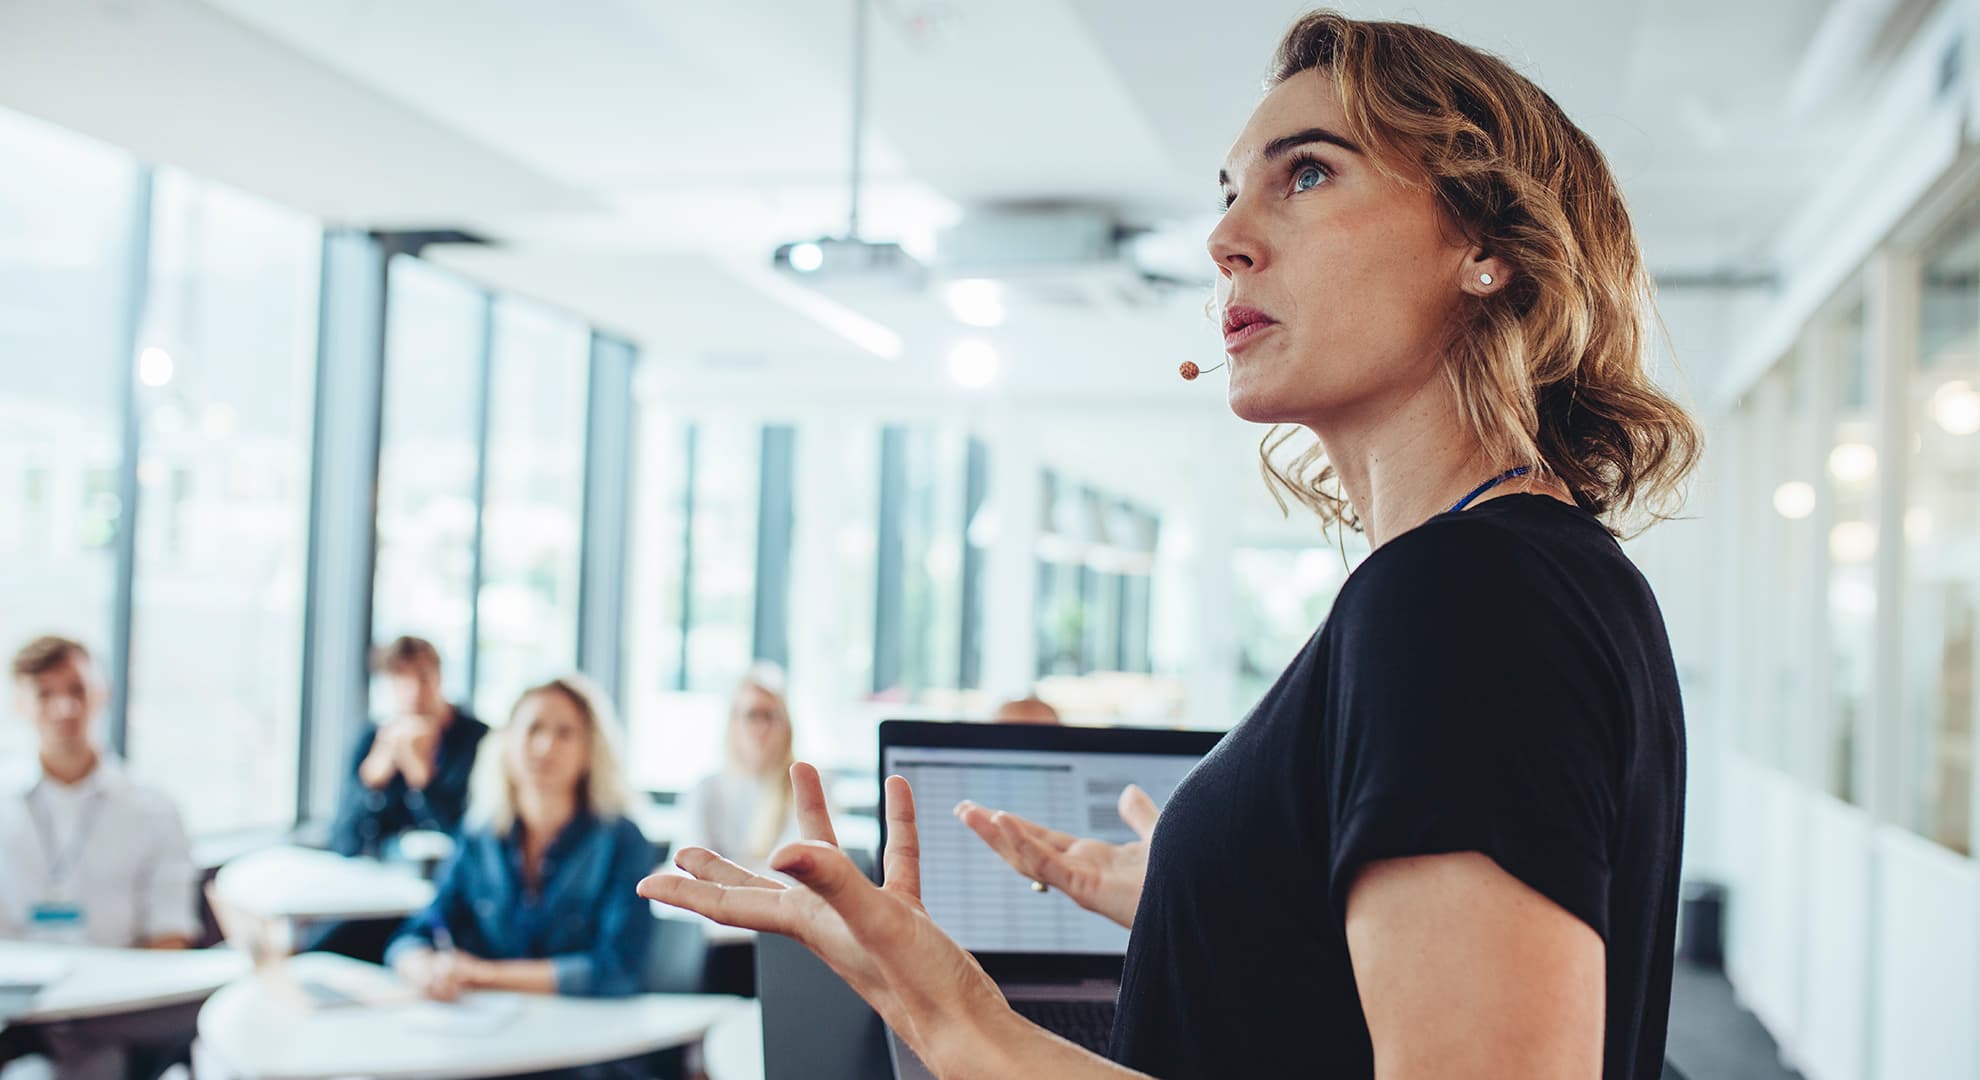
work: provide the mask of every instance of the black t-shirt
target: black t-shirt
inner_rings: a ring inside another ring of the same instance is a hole
[[[1596,517],[1545,495],[1516,494],[1440,516],[1380,547],[1349,576],[1327,621],[1260,703],[1183,782],[1160,817],[1126,963],[1111,1051],[1115,1060],[1161,1078],[1303,1076],[1343,1080],[1373,1077],[1372,1047],[1351,968],[1344,923],[1346,894],[1360,868],[1381,858],[1478,851],[1592,927],[1607,944],[1605,1080],[1653,1080],[1660,1075],[1669,1006],[1682,827],[1685,745],[1678,685],[1661,615],[1648,584]]]

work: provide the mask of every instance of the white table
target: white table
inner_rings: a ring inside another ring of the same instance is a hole
[[[150,950],[0,941],[0,983],[46,971],[51,978],[32,999],[27,1012],[4,1018],[11,1025],[80,1020],[136,1012],[199,1001],[250,969],[247,956],[232,949],[178,950]]]
[[[213,885],[221,899],[232,906],[265,919],[326,920],[401,917],[422,909],[431,902],[436,889],[409,865],[390,864],[364,858],[349,858],[326,851],[279,845],[232,860],[218,871]]]
[[[698,1041],[709,1028],[742,1005],[741,999],[709,995],[643,995],[619,1000],[486,992],[470,995],[464,1008],[416,1001],[387,969],[331,954],[305,954],[224,987],[207,1002],[197,1020],[202,1059],[225,1073],[262,1080],[309,1080],[358,1075],[387,1080],[406,1080],[493,1076],[571,1067],[644,1054]],[[293,989],[298,981],[311,981],[372,1003],[310,1007]]]
[[[762,1032],[762,1015],[759,1001],[749,1001],[710,1029],[704,1039],[704,1064],[709,1080],[763,1080],[765,1073]]]

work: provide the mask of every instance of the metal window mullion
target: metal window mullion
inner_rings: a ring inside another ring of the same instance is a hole
[[[154,204],[154,171],[136,166],[133,182],[127,242],[125,292],[121,306],[124,323],[116,339],[119,353],[115,358],[120,409],[121,449],[118,478],[119,518],[115,552],[115,580],[107,667],[112,685],[106,737],[111,751],[122,757],[128,752],[128,716],[131,686],[137,527],[140,496],[139,467],[142,445],[137,359],[150,287],[151,239]]]
[[[877,693],[888,689],[902,678],[903,654],[904,553],[906,500],[906,428],[889,425],[882,430],[873,657],[873,690]]]
[[[305,821],[331,811],[344,747],[364,720],[367,698],[366,665],[371,638],[377,536],[375,515],[383,421],[387,296],[391,247],[387,241],[355,231],[327,232],[322,239],[308,541],[305,549],[304,649],[297,813]]]
[[[689,641],[693,618],[694,523],[698,475],[699,426],[691,422],[684,429],[682,504],[682,528],[678,652],[674,690],[685,692],[688,687]]]
[[[962,563],[960,578],[962,587],[961,624],[959,639],[958,688],[981,689],[982,642],[984,611],[981,580],[984,570],[985,554],[972,543],[969,530],[988,502],[989,488],[989,447],[982,439],[971,437],[967,440],[961,545]]]
[[[593,332],[590,343],[580,548],[577,665],[602,685],[613,700],[621,700],[623,688],[624,588],[630,519],[631,381],[636,352],[632,346]]]
[[[484,564],[486,509],[489,468],[490,428],[494,375],[495,299],[493,294],[484,292],[482,330],[477,368],[479,377],[474,415],[476,456],[474,487],[474,522],[471,557],[466,668],[466,701],[475,702],[479,686],[479,647],[480,603],[485,571]]]
[[[795,456],[795,429],[788,425],[764,425],[760,437],[756,571],[752,641],[753,657],[789,666],[789,623]]]

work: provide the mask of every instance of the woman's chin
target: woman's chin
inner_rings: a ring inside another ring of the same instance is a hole
[[[1239,376],[1233,378],[1229,386],[1227,397],[1229,406],[1234,415],[1247,422],[1261,424],[1273,424],[1293,422],[1281,396],[1272,393]]]

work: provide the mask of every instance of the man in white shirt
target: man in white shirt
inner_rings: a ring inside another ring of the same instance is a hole
[[[12,665],[16,712],[33,723],[38,745],[38,759],[17,761],[0,780],[0,903],[0,938],[116,947],[187,948],[200,933],[189,842],[176,807],[163,794],[134,782],[117,759],[98,746],[91,727],[108,694],[87,649],[71,639],[43,636],[18,651]],[[59,1025],[41,1033],[39,1046],[53,1061],[58,1076],[123,1075],[126,1045],[154,1046],[184,1024],[184,1019],[142,1015],[86,1025]]]

